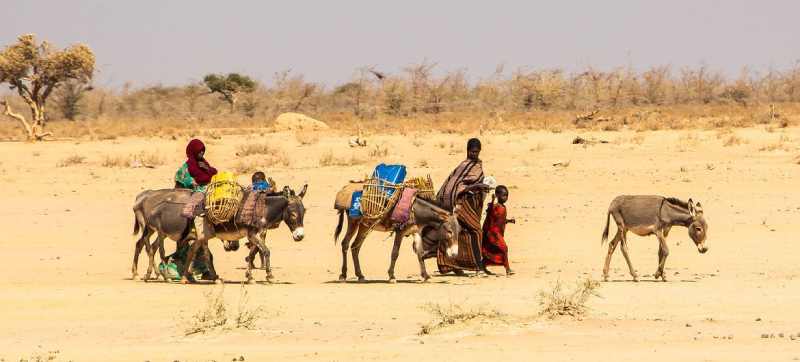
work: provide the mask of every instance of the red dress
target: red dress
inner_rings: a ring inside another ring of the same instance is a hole
[[[504,240],[504,235],[506,220],[506,209],[504,205],[497,203],[493,203],[489,205],[483,227],[483,241],[481,246],[484,265],[501,265],[509,268],[508,257],[508,247]]]

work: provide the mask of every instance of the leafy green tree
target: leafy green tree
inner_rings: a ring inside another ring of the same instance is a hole
[[[231,106],[232,111],[235,107],[240,93],[250,93],[256,90],[256,82],[247,76],[236,73],[231,73],[227,75],[209,74],[204,77],[204,82],[211,93],[216,93],[220,94],[221,98]]]

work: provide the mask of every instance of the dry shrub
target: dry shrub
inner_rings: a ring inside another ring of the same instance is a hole
[[[733,146],[740,145],[747,142],[746,141],[734,134],[732,134],[724,141],[723,146],[727,147]]]
[[[791,144],[791,139],[785,135],[781,135],[777,141],[763,146],[759,148],[759,151],[766,152],[779,151],[777,150],[786,151],[792,151],[793,149]]]
[[[86,157],[77,155],[71,155],[66,158],[61,160],[57,163],[57,167],[67,167],[82,164],[86,161]]]
[[[574,290],[568,291],[563,288],[563,284],[558,280],[551,290],[541,290],[539,293],[541,308],[540,315],[552,319],[558,318],[564,316],[569,316],[575,318],[582,318],[588,310],[586,304],[590,298],[594,296],[599,297],[597,290],[599,287],[599,282],[587,278],[586,280],[576,283]]]
[[[332,151],[328,151],[322,155],[319,161],[319,165],[322,167],[335,166],[351,166],[363,164],[367,162],[366,160],[359,158],[352,154],[349,158],[343,157],[336,157]]]
[[[102,167],[115,168],[131,167],[136,168],[141,167],[152,168],[163,165],[165,163],[164,159],[159,153],[143,151],[135,154],[124,156],[116,156],[106,155],[101,164]]]
[[[379,158],[388,156],[389,152],[388,147],[379,145],[374,145],[376,146],[372,149],[371,149],[369,153],[369,157],[373,158]]]
[[[301,146],[307,146],[312,145],[318,143],[320,138],[317,133],[297,131],[295,134],[295,138]]]
[[[503,316],[499,311],[482,307],[465,309],[459,305],[452,304],[444,305],[436,303],[430,303],[421,307],[434,316],[432,321],[422,325],[419,334],[424,335],[430,334],[437,330],[453,326],[462,323],[477,319],[497,319]]]
[[[122,156],[114,156],[106,155],[103,160],[101,164],[102,167],[115,168],[126,167],[130,166],[129,158]]]
[[[693,132],[689,132],[680,136],[678,140],[678,152],[686,152],[691,150],[697,147],[700,143],[700,139],[698,135]]]
[[[288,167],[290,164],[290,160],[286,152],[279,148],[271,146],[265,143],[258,143],[256,144],[247,144],[239,146],[235,156],[241,157],[258,156],[243,160],[240,161],[239,164],[249,163],[254,167],[257,165],[261,165],[269,167]],[[248,166],[240,166],[244,168]]]
[[[260,306],[253,307],[249,306],[249,295],[244,283],[242,283],[240,290],[239,300],[235,311],[230,311],[223,295],[224,289],[224,285],[221,286],[215,294],[213,291],[205,293],[205,305],[182,323],[184,323],[184,334],[187,336],[200,333],[201,334],[216,330],[249,329],[253,329],[255,325],[263,316],[264,308]]]
[[[247,144],[239,146],[235,155],[240,157],[244,157],[254,155],[268,155],[277,152],[281,151],[268,144],[264,143],[255,143],[253,144]]]
[[[163,165],[165,162],[163,157],[160,153],[142,151],[132,156],[131,165],[140,165],[146,167],[154,167]]]

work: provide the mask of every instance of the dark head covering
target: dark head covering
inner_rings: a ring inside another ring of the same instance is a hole
[[[201,185],[205,185],[209,183],[212,176],[216,174],[217,170],[210,166],[204,158],[198,159],[199,154],[206,150],[203,142],[198,139],[192,139],[189,143],[186,148],[188,171],[197,184]],[[201,168],[197,161],[203,161],[209,166],[206,168]]]
[[[205,145],[201,140],[197,139],[192,139],[188,144],[186,148],[186,154],[187,158],[192,159],[196,159],[199,154],[205,150]]]
[[[481,149],[481,143],[479,139],[475,138],[472,138],[468,140],[467,144],[467,148],[468,150],[474,148]]]

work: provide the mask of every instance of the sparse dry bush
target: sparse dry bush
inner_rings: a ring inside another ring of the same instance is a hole
[[[555,319],[564,316],[568,316],[574,318],[580,318],[584,316],[588,310],[587,303],[591,297],[599,297],[597,290],[600,286],[599,282],[589,279],[576,283],[576,287],[572,290],[565,290],[561,282],[557,281],[550,290],[541,290],[539,293],[541,310],[540,315],[551,319]]]
[[[102,167],[113,168],[129,167],[130,165],[129,158],[122,156],[114,156],[106,155],[103,160],[101,164]]]
[[[432,321],[422,325],[419,334],[424,335],[432,334],[434,331],[449,327],[477,319],[499,319],[503,316],[499,311],[482,307],[470,308],[466,309],[459,305],[452,304],[444,305],[436,303],[430,303],[423,306],[422,308],[430,313],[433,317]]]
[[[388,156],[389,152],[388,148],[387,146],[375,145],[375,147],[369,151],[369,157],[374,159]]]
[[[741,145],[742,144],[747,142],[735,134],[731,134],[724,142],[723,145],[726,147]]]
[[[780,150],[781,151],[791,151],[795,149],[791,144],[792,140],[787,136],[782,134],[776,142],[770,143],[763,146],[759,148],[759,151],[766,152],[771,152]]]
[[[328,151],[322,155],[319,161],[319,165],[322,167],[337,166],[351,166],[363,164],[367,162],[365,159],[359,158],[352,154],[349,158],[345,157],[338,157],[334,155],[333,151]]]
[[[319,142],[320,137],[317,133],[309,132],[297,131],[299,132],[295,132],[295,138],[301,146],[306,146],[313,145]]]
[[[155,152],[142,151],[138,153],[124,156],[116,155],[106,155],[101,164],[102,167],[115,168],[123,168],[128,167],[137,168],[141,167],[152,168],[163,165],[165,162],[163,156]]]
[[[241,159],[237,168],[244,169],[248,169],[248,170],[256,165],[261,165],[269,167],[287,167],[291,164],[289,157],[282,149],[263,143],[256,143],[252,144],[240,145],[235,155]],[[246,163],[254,166],[241,166]]]
[[[86,157],[77,155],[72,155],[63,159],[57,163],[57,167],[67,167],[85,163]]]
[[[238,303],[235,311],[230,311],[228,306],[224,298],[224,285],[219,288],[217,292],[212,291],[205,293],[205,302],[202,308],[182,322],[184,334],[187,336],[197,334],[202,334],[217,330],[248,329],[253,329],[258,321],[262,318],[265,311],[262,306],[253,307],[249,305],[250,301],[247,289],[244,283],[241,284]]]

